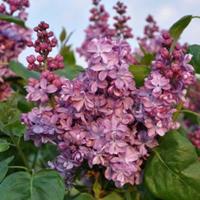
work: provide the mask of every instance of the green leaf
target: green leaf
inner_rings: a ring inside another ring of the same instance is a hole
[[[191,62],[191,63],[194,68],[196,72],[196,73],[200,74],[200,45],[194,44],[195,45],[190,45],[188,49],[188,53],[189,53],[193,56]]]
[[[76,200],[95,200],[93,196],[87,193],[82,193],[75,198],[73,199]]]
[[[104,200],[123,200],[123,199],[120,195],[115,192],[113,192],[111,193],[105,197],[101,199]]]
[[[9,67],[14,73],[15,71],[16,75],[26,80],[30,78],[33,78],[38,79],[39,77],[39,73],[31,71],[30,71],[20,63],[15,61],[11,61],[9,64]]]
[[[0,162],[0,184],[6,175],[8,171],[8,165],[14,158],[14,156],[10,157]]]
[[[149,75],[150,71],[150,67],[145,65],[130,65],[129,67],[129,71],[133,74],[135,82],[136,82],[136,84],[138,87],[143,85],[144,83],[144,79]]]
[[[153,152],[153,154],[148,161],[145,167],[145,172],[144,177],[145,183],[148,189],[157,197],[166,200],[196,200],[200,199],[200,195],[199,191],[200,185],[200,163],[195,149],[191,143],[182,135],[176,131],[172,131],[174,132],[170,132],[162,138],[159,146]]]
[[[44,170],[32,175],[26,172],[17,172],[12,174],[5,178],[3,182],[0,184],[0,188],[1,200],[62,200],[64,199],[65,187],[62,179],[58,173],[52,170]]]
[[[10,146],[10,145],[7,141],[6,139],[0,139],[0,153],[8,150]]]
[[[140,59],[140,64],[143,65],[145,65],[150,66],[155,57],[156,56],[150,53],[145,53],[141,60]]]
[[[71,46],[63,46],[60,51],[60,55],[61,55],[63,56],[65,65],[76,65],[76,61],[74,53],[71,49]]]
[[[13,96],[11,100],[0,104],[0,114],[1,112],[0,119],[0,131],[4,132],[6,135],[10,135],[23,136],[24,132],[25,132],[26,128],[25,126],[21,124],[20,117],[21,117],[21,113],[18,109],[17,106],[17,102],[15,102],[15,96]]]
[[[143,183],[139,185],[138,188],[140,192],[140,200],[158,200],[158,199],[154,197],[156,196],[153,196],[153,194],[149,192],[149,190],[145,187],[144,183]]]
[[[65,28],[63,28],[61,33],[59,37],[61,42],[62,42],[66,39],[67,33]]]
[[[96,198],[98,199],[100,196],[102,188],[99,182],[98,183],[98,179],[97,177],[93,185],[93,191]]]
[[[78,76],[79,74],[85,71],[84,68],[80,67],[82,66],[74,65],[67,65],[64,69],[60,70],[57,70],[56,73],[61,76],[63,76],[71,80]]]
[[[171,48],[172,51],[179,38],[182,33],[189,24],[191,21],[193,17],[192,15],[187,15],[183,17],[176,22],[172,25],[169,31],[171,36],[172,36],[174,40]]]
[[[8,15],[0,14],[0,20],[6,21],[9,22],[14,23],[25,28],[26,28],[24,21],[16,17],[15,17]]]

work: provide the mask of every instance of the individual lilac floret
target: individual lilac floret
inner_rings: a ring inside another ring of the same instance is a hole
[[[169,83],[170,81],[170,80],[166,78],[159,73],[155,72],[154,71],[151,75],[151,79],[150,77],[149,80],[145,82],[145,87],[149,89],[152,89],[152,94],[155,96],[160,96],[162,94],[163,90],[167,91],[168,90],[169,92],[170,87],[171,87]]]

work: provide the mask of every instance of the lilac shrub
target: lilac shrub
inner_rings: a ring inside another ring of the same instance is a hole
[[[10,97],[12,93],[12,90],[10,85],[6,80],[7,78],[15,76],[15,75],[9,68],[9,62],[17,59],[19,55],[26,46],[28,40],[30,40],[31,32],[29,29],[26,29],[15,24],[8,22],[0,20],[0,75],[0,101],[3,101]],[[0,13],[18,18],[22,20],[26,20],[27,18],[27,14],[25,10],[25,9],[29,7],[29,1],[27,0],[18,1],[16,0],[4,0],[0,5]]]
[[[34,141],[35,145],[39,146],[45,143],[51,143],[57,146],[59,154],[55,160],[48,163],[50,167],[60,172],[65,178],[67,186],[72,184],[73,177],[77,169],[86,161],[90,167],[99,166],[104,168],[104,175],[108,180],[112,180],[118,188],[128,183],[134,185],[142,182],[142,167],[152,148],[158,145],[157,138],[166,134],[169,130],[178,128],[179,124],[173,118],[177,105],[186,103],[185,90],[195,81],[193,68],[189,63],[191,58],[186,52],[186,47],[177,44],[171,53],[170,49],[173,40],[168,32],[157,33],[158,47],[155,51],[145,47],[146,51],[155,52],[155,58],[151,65],[151,71],[141,87],[136,87],[135,78],[129,70],[129,66],[138,62],[127,39],[133,37],[131,28],[126,24],[129,19],[126,15],[126,6],[120,2],[114,7],[118,14],[115,20],[114,28],[110,28],[108,21],[109,16],[98,0],[93,1],[94,7],[91,11],[92,15],[90,19],[92,23],[86,30],[86,38],[78,52],[85,57],[88,64],[87,70],[72,81],[56,75],[56,70],[64,67],[61,56],[49,57],[49,54],[56,43],[53,33],[48,31],[49,26],[43,22],[34,29],[37,34],[38,38],[34,43],[30,41],[29,46],[33,46],[38,56],[30,55],[27,59],[29,69],[41,72],[40,80],[31,79],[27,87],[27,100],[38,104],[31,112],[22,115],[22,121],[27,127],[26,139]],[[158,32],[158,27],[150,16],[148,20],[152,25],[146,28],[145,34],[150,38],[154,38],[154,32]],[[151,44],[143,40],[146,46]]]

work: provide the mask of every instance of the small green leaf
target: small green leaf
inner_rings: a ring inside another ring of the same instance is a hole
[[[149,75],[150,71],[150,67],[145,65],[130,65],[129,67],[129,71],[133,74],[135,82],[136,82],[136,84],[138,87],[143,85],[144,83],[144,79]]]
[[[59,37],[61,42],[62,42],[66,39],[67,35],[66,29],[64,28],[63,27],[61,34],[60,32],[60,36]]]
[[[66,65],[66,66],[65,68],[61,70],[57,70],[56,73],[61,76],[63,76],[71,80],[78,76],[79,74],[85,71],[84,68],[80,67],[82,66],[74,65],[75,66],[71,65]]]
[[[0,20],[1,20],[9,22],[14,23],[25,28],[26,28],[24,21],[18,18],[8,15],[0,14]]]
[[[157,197],[161,199],[170,200],[196,200],[200,199],[200,195],[199,191],[200,185],[200,163],[196,151],[194,147],[188,140],[188,139],[176,131],[174,131],[166,134],[161,140],[159,147],[155,148],[152,155],[149,159],[145,167],[145,171],[144,175],[145,183],[148,189]]]
[[[0,161],[0,184],[6,175],[8,171],[8,165],[14,158],[14,156],[10,157],[2,161]]]
[[[93,191],[96,198],[98,199],[100,196],[102,188],[99,182],[98,183],[98,178],[96,178],[95,183],[93,185]]]
[[[6,139],[0,139],[0,153],[8,150],[10,146],[10,145],[7,141]]]
[[[39,73],[31,71],[30,71],[20,63],[15,61],[11,61],[9,64],[9,67],[14,73],[15,71],[16,75],[26,80],[30,78],[33,78],[38,79],[39,77]]]
[[[60,55],[61,55],[63,56],[65,65],[76,65],[76,61],[74,53],[70,48],[72,47],[68,46],[63,46],[60,51]]]
[[[149,53],[145,53],[145,54],[140,61],[141,66],[142,65],[145,65],[150,66],[155,57],[155,55]]]
[[[196,72],[196,73],[200,74],[200,45],[194,44],[195,45],[190,45],[188,49],[188,53],[189,53],[193,56],[191,62],[191,63],[194,68]]]
[[[178,40],[182,33],[190,23],[193,18],[193,16],[191,15],[187,15],[183,17],[173,24],[169,30],[170,34],[173,38],[174,40],[171,47],[171,51],[172,51],[176,44]]]
[[[32,175],[26,172],[17,172],[8,176],[4,180],[0,185],[0,188],[1,200],[63,200],[64,198],[65,191],[65,187],[62,179],[58,173],[52,170],[44,170]]]

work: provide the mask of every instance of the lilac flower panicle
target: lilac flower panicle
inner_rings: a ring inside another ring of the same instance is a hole
[[[41,22],[38,26],[34,28],[34,30],[37,34],[38,39],[36,40],[34,41],[36,42],[29,41],[28,45],[29,47],[33,47],[35,51],[38,55],[37,56],[31,55],[27,57],[28,67],[30,70],[41,71],[47,70],[52,71],[64,68],[63,57],[60,55],[58,55],[54,57],[50,57],[50,55],[49,55],[53,48],[55,48],[57,44],[57,40],[54,36],[53,32],[52,31],[48,31],[49,26],[47,23],[43,22]]]
[[[51,50],[51,43],[46,30],[49,27],[44,22],[37,27],[35,32],[40,33],[39,29],[45,29],[45,34],[38,34],[38,40],[32,45],[35,49],[42,57],[38,57],[35,69],[42,72],[39,80],[31,79],[27,87],[27,100],[36,102],[37,106],[30,112],[23,115],[22,118],[23,123],[27,125],[28,129],[26,135],[26,139],[32,139],[37,146],[49,142],[55,144],[58,148],[59,154],[54,161],[49,162],[49,166],[62,174],[65,178],[67,186],[71,185],[77,169],[86,161],[91,168],[94,166],[100,166],[105,169],[104,174],[107,179],[113,181],[117,187],[122,187],[128,183],[133,185],[141,183],[143,167],[144,161],[148,158],[150,150],[158,145],[157,138],[166,134],[169,130],[178,128],[179,124],[173,120],[173,115],[176,111],[177,105],[186,103],[185,91],[195,80],[193,68],[189,63],[191,58],[186,52],[186,47],[177,44],[173,52],[169,51],[172,40],[168,32],[162,32],[159,36],[158,48],[154,46],[157,50],[151,49],[155,54],[155,58],[151,66],[151,71],[144,81],[144,85],[139,88],[135,88],[135,81],[133,75],[129,71],[129,66],[135,63],[134,53],[125,38],[117,35],[110,35],[110,30],[107,23],[108,14],[98,0],[94,0],[93,3],[95,7],[92,11],[92,16],[89,20],[93,23],[86,32],[86,39],[83,45],[79,50],[86,59],[88,64],[87,70],[73,80],[58,77],[53,71],[48,62],[44,66],[44,59],[48,60],[48,56]],[[155,33],[159,30],[152,17],[148,17],[147,21],[152,24],[151,27],[147,27],[145,33],[149,38],[153,38]],[[124,15],[126,8],[123,4],[118,3],[116,9],[119,14]],[[36,58],[34,55],[27,58],[29,65],[35,66]],[[41,37],[47,41],[45,48],[41,47]]]
[[[114,7],[114,8],[116,11],[118,15],[114,17],[115,22],[114,25],[116,32],[117,36],[120,36],[124,38],[124,39],[133,38],[132,29],[133,28],[130,28],[127,24],[127,22],[131,19],[130,16],[126,16],[126,14],[127,6],[122,2],[118,1]]]
[[[12,89],[10,85],[11,84],[6,81],[7,78],[15,76],[15,75],[9,68],[9,62],[15,60],[17,60],[19,55],[25,47],[27,43],[31,36],[31,31],[29,30],[12,23],[1,20],[0,21],[0,101],[4,101],[8,99],[12,94],[13,93]],[[11,16],[17,17],[23,20],[26,20],[27,16],[25,9],[30,6],[29,5],[29,1],[27,0],[18,1],[14,0],[9,0],[5,1],[5,0],[0,5],[0,13],[3,14]]]

